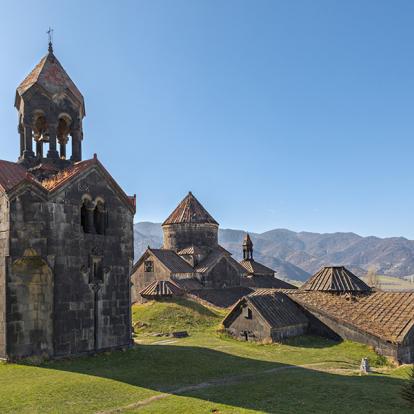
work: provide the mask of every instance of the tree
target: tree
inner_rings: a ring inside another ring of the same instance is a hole
[[[402,398],[403,398],[413,406],[414,406],[414,364],[409,374],[409,377],[407,381],[403,387],[401,392]]]
[[[381,286],[380,283],[378,276],[376,272],[376,268],[372,266],[368,269],[368,270],[367,274],[365,278],[367,282],[368,286],[378,289],[380,289]]]

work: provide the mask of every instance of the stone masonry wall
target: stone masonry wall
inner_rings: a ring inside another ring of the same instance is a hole
[[[203,283],[205,287],[212,288],[223,288],[227,287],[240,286],[240,279],[241,275],[228,261],[224,256],[212,269],[212,270],[203,276]]]
[[[6,270],[7,260],[9,253],[9,204],[6,195],[0,192],[0,358],[5,358],[7,353],[6,348]]]
[[[32,334],[24,327],[30,322],[22,311],[27,307],[40,306],[46,309],[52,297],[52,353],[56,356],[84,353],[97,350],[131,345],[130,281],[129,277],[133,256],[133,214],[99,171],[92,169],[84,175],[72,180],[47,200],[43,200],[31,191],[27,191],[11,202],[11,264],[22,258],[26,249],[32,249],[40,260],[46,261],[52,273],[51,294],[46,294],[45,277],[41,277],[42,283],[38,284],[36,294],[22,294],[18,287],[22,280],[15,268],[10,268],[7,306],[9,357],[19,357],[39,353],[39,340],[27,340]],[[107,227],[104,235],[85,233],[81,225],[81,214],[82,198],[86,195],[93,200],[99,198],[104,201],[107,212]],[[93,263],[97,259],[100,263],[100,280],[95,279]]]
[[[57,194],[50,206],[50,228],[49,251],[55,258],[54,268],[55,278],[55,315],[54,320],[55,354],[60,355],[74,354],[89,351],[131,345],[130,280],[129,276],[133,258],[133,215],[98,171],[92,171],[86,176],[73,182]],[[84,233],[80,220],[81,199],[86,193],[94,201],[98,196],[104,201],[107,212],[107,227],[104,235]],[[100,259],[104,281],[98,284],[99,290],[94,291],[92,259]]]
[[[53,329],[51,325],[53,294],[53,278],[51,271],[46,262],[47,254],[47,223],[48,211],[43,198],[28,188],[23,192],[10,200],[10,264],[7,269],[7,298],[6,302],[7,318],[7,353],[9,358],[15,358],[42,353],[53,354]],[[36,321],[35,313],[40,311],[43,315]],[[32,259],[26,259],[29,253]]]
[[[204,246],[213,248],[218,246],[218,226],[213,224],[178,223],[180,224],[163,225],[163,248],[177,250],[190,246]]]

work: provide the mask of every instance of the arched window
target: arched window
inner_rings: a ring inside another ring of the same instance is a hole
[[[69,116],[65,115],[62,115],[59,119],[57,129],[57,138],[60,145],[60,158],[62,159],[67,159],[66,146],[68,142],[68,137],[70,130],[71,121]]]
[[[94,225],[96,233],[97,234],[103,235],[105,234],[106,226],[106,214],[104,204],[102,201],[97,201],[96,206],[94,210]]]

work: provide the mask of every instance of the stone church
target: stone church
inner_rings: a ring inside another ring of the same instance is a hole
[[[228,251],[219,245],[218,238],[219,225],[190,191],[187,196],[183,199],[162,225],[163,235],[163,248],[148,248],[134,266],[132,273],[132,301],[137,302],[145,300],[189,294],[219,306],[228,306],[257,287],[295,288],[294,286],[274,277],[274,271],[253,260],[253,244],[248,234],[243,245],[244,259],[239,264]]]
[[[48,53],[17,88],[15,102],[18,113],[18,131],[20,142],[20,155],[17,162],[0,161],[0,358],[13,359],[35,355],[54,357],[93,352],[99,350],[130,346],[131,340],[130,281],[129,277],[133,258],[133,219],[135,212],[135,197],[128,197],[95,156],[91,159],[82,160],[82,147],[83,137],[82,122],[85,115],[84,98],[57,59],[50,42]]]

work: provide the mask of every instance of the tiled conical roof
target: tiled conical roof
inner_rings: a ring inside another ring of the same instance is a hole
[[[20,84],[17,89],[16,106],[18,106],[18,99],[35,84],[37,84],[52,95],[58,94],[67,90],[73,94],[82,106],[84,111],[84,99],[81,93],[64,69],[58,60],[52,52],[50,52],[45,56],[41,60],[25,79]]]
[[[177,207],[171,214],[164,222],[163,225],[183,223],[212,224],[219,225],[213,218],[190,191],[187,196],[183,199]]]
[[[324,267],[310,278],[305,284],[301,286],[300,290],[313,291],[343,292],[367,292],[371,290],[369,286],[367,285],[359,278],[343,266],[332,266],[328,267]]]

